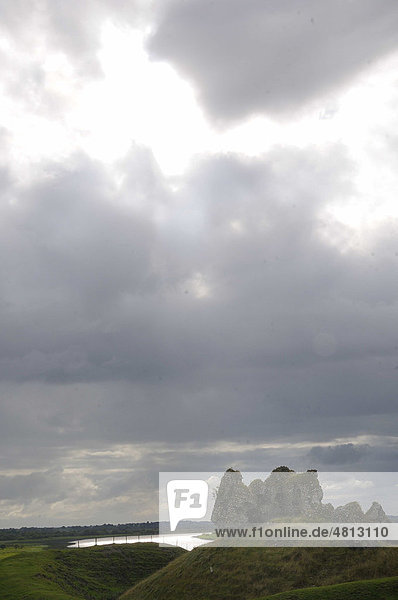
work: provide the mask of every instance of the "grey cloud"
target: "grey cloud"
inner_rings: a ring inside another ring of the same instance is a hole
[[[311,449],[308,455],[310,459],[324,465],[339,465],[354,464],[362,461],[363,459],[369,451],[369,445],[356,445],[352,443],[347,443],[324,447],[320,446],[316,446]]]
[[[14,202],[1,205],[0,408],[1,469],[66,469],[73,463],[70,453],[88,449],[106,449],[117,444],[164,445],[163,450],[122,460],[123,468],[99,458],[78,462],[85,481],[73,484],[92,491],[92,505],[77,504],[68,496],[68,522],[79,522],[83,513],[104,522],[132,515],[126,499],[138,487],[130,475],[133,470],[149,495],[156,470],[225,468],[231,464],[260,471],[288,462],[295,470],[318,465],[316,450],[289,448],[289,443],[308,440],[314,445],[371,432],[382,437],[395,434],[398,351],[395,333],[397,285],[391,275],[398,263],[394,225],[373,231],[367,252],[326,242],[324,207],[353,192],[350,180],[353,167],[341,146],[332,146],[322,155],[313,150],[286,149],[269,153],[266,160],[229,155],[199,161],[174,193],[155,166],[150,153],[134,147],[121,168],[127,175],[120,190],[102,167],[81,154],[60,165],[47,165],[46,177],[22,189],[5,177],[7,194]],[[380,445],[360,456],[351,451],[320,450],[319,462],[329,469],[387,469],[395,459],[394,447]],[[231,440],[244,444],[235,451],[217,450],[216,441]],[[262,442],[286,443],[286,448],[260,449]],[[137,514],[144,515],[143,492],[136,497]],[[113,513],[112,492],[121,497]],[[68,484],[63,472],[57,494]],[[25,484],[16,479],[9,491]],[[23,481],[34,487],[37,476]],[[186,444],[197,452],[184,454]]]
[[[396,282],[389,276],[397,261],[394,237],[381,234],[373,243],[374,256],[341,251],[322,240],[323,206],[349,192],[351,167],[340,147],[332,147],[323,159],[313,151],[278,150],[265,161],[229,156],[206,160],[196,166],[177,193],[171,193],[146,152],[136,148],[122,168],[131,173],[122,190],[117,190],[101,167],[81,155],[64,166],[49,165],[48,178],[24,190],[14,189],[16,203],[3,206],[0,268],[2,287],[0,369],[2,380],[27,385],[26,390],[17,400],[3,399],[4,435],[14,427],[20,431],[31,430],[50,440],[78,444],[83,432],[87,439],[103,441],[217,439],[246,435],[255,439],[282,433],[297,437],[319,430],[319,434],[356,431],[360,423],[375,423],[379,433],[387,433],[389,420],[382,417],[395,412],[397,345],[391,323],[396,317]],[[210,290],[208,297],[197,297],[196,273],[200,273]],[[156,221],[157,207],[167,207],[168,221]],[[33,394],[35,404],[31,408],[27,393]],[[238,220],[241,232],[230,226]]]
[[[28,50],[34,45],[47,44],[49,49],[57,51],[65,52],[72,61],[77,70],[86,74],[98,72],[96,53],[100,46],[101,40],[101,28],[106,20],[122,25],[136,25],[143,22],[150,11],[151,2],[146,4],[133,0],[126,2],[122,0],[111,1],[107,0],[88,0],[83,3],[73,0],[65,3],[60,0],[17,0],[11,4],[5,0],[0,1],[1,29],[16,43]]]
[[[378,444],[357,444],[353,443],[335,444],[328,446],[313,446],[307,454],[307,458],[313,466],[321,470],[328,471],[376,471],[395,472],[398,456],[398,448],[397,443],[390,443],[384,442],[382,437]]]
[[[366,250],[347,245],[323,209],[356,193],[351,177],[355,168],[341,145],[301,150],[285,147],[256,160],[233,154],[201,159],[171,189],[147,150],[135,147],[118,166],[123,184],[117,186],[106,168],[80,153],[59,163],[40,164],[42,176],[23,188],[2,165],[0,176],[0,464],[3,474],[0,480],[0,523],[9,524],[7,508],[16,502],[25,505],[23,520],[34,514],[45,522],[50,507],[62,500],[50,517],[60,523],[123,521],[156,518],[156,471],[236,467],[263,471],[285,463],[298,470],[318,465],[329,470],[394,470],[397,449],[382,438],[395,435],[398,344],[394,327],[397,317],[397,223],[380,225],[369,234]],[[292,3],[229,2],[228,6],[221,2],[167,3],[150,46],[152,57],[170,60],[197,86],[203,102],[214,119],[237,119],[256,112],[287,114],[352,77],[371,61],[395,48],[397,9],[388,0],[327,4],[306,2],[292,12]],[[142,16],[135,3],[19,2],[0,2],[1,25],[26,53],[40,38],[47,49],[66,52],[78,76],[99,75],[95,60],[101,24],[107,16],[129,25]],[[4,85],[35,112],[58,114],[63,103],[44,95],[42,66],[33,56],[26,68],[11,73],[6,56],[0,56]],[[350,439],[369,432],[381,436],[379,445],[341,444],[336,438]],[[117,445],[135,444],[131,453],[111,454]],[[0,130],[0,143],[6,155],[9,132]],[[229,450],[218,446],[220,440],[234,441],[238,446]],[[223,36],[215,36],[222,21]],[[275,441],[275,448],[260,446]],[[293,443],[308,440],[301,448]]]
[[[201,102],[215,122],[222,125],[260,112],[280,117],[292,114],[316,97],[332,92],[349,81],[372,62],[396,49],[398,42],[397,28],[398,8],[392,0],[355,0],[348,3],[341,0],[331,3],[308,0],[298,3],[293,0],[223,0],[215,2],[211,0],[194,0],[190,2],[176,0],[165,3],[156,29],[148,44],[152,59],[172,62],[182,75],[193,83]]]
[[[17,0],[11,3],[6,0],[0,0],[0,30],[7,46],[5,51],[0,50],[0,69],[4,94],[13,100],[14,105],[46,119],[63,119],[65,112],[73,103],[71,95],[76,94],[87,81],[104,76],[97,54],[102,44],[103,26],[111,23],[124,30],[136,27],[144,27],[152,13],[152,2],[115,0],[86,0],[82,2],[71,0],[64,2],[60,0]],[[65,77],[69,87],[67,93],[52,87],[46,64],[46,60],[55,56],[57,60],[61,59],[59,77]],[[66,57],[66,67],[61,61]]]
[[[27,502],[39,498],[45,502],[56,502],[64,499],[66,492],[63,485],[62,476],[62,469],[58,468],[40,472],[35,472],[25,475],[0,475],[0,497],[2,501],[7,500]]]
[[[390,442],[385,442],[381,436],[375,444],[335,444],[328,446],[314,446],[308,452],[308,446],[302,443],[286,445],[278,444],[273,447],[264,447],[242,440],[242,443],[205,445],[200,442],[186,443],[142,444],[119,446],[103,444],[90,449],[81,446],[79,450],[64,449],[64,453],[56,456],[36,456],[36,470],[29,474],[0,476],[0,523],[9,526],[32,525],[32,519],[39,524],[61,524],[122,522],[157,519],[158,485],[158,471],[184,472],[223,471],[230,465],[244,472],[266,472],[281,464],[286,464],[298,471],[314,467],[323,472],[393,471],[397,456],[397,445]],[[22,507],[17,516],[4,520],[3,515],[15,505]],[[64,513],[57,512],[57,507],[61,502]]]

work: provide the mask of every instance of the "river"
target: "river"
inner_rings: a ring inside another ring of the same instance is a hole
[[[204,544],[209,543],[209,540],[200,539],[196,536],[201,535],[199,532],[194,534],[172,534],[160,535],[138,536],[115,536],[92,538],[85,539],[72,542],[68,545],[68,548],[85,548],[97,545],[122,544],[144,542],[153,542],[161,544],[167,544],[175,546],[178,546],[187,550],[191,550]]]

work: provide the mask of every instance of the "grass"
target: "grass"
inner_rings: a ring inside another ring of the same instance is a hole
[[[214,540],[216,539],[216,535],[213,533],[206,533],[202,534],[199,535],[195,536],[193,536],[199,539],[206,540]]]
[[[126,545],[113,545],[73,550],[64,550],[44,549],[40,546],[17,549],[10,547],[0,550],[0,600],[112,600],[119,597],[122,592],[166,565],[171,560],[186,552],[178,547],[159,548],[157,544],[145,543]]]
[[[303,588],[335,585],[346,582],[398,576],[398,548],[256,548],[224,548],[200,547],[178,558],[162,569],[138,584],[122,596],[123,600],[223,600],[230,599],[249,600]],[[324,600],[327,596],[318,596],[312,598]]]
[[[28,600],[80,600],[79,596],[67,594],[60,588],[41,578],[41,574],[45,568],[51,561],[51,551],[43,550],[42,547],[29,547],[31,548],[17,549],[8,548],[4,550],[0,550],[0,598],[7,600],[22,598]]]
[[[300,589],[264,597],[257,600],[397,600],[398,596],[398,577],[387,578],[346,583],[335,585]]]
[[[70,550],[47,549],[42,546],[10,547],[0,550],[0,600],[114,600],[122,595],[123,600],[358,600],[398,600],[398,548],[226,548],[206,547],[187,552],[177,547],[161,548],[150,542],[128,545],[113,545]]]

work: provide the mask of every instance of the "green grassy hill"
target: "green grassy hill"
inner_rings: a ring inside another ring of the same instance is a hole
[[[264,597],[257,600],[397,600],[398,596],[398,577],[387,578],[346,583],[329,586],[325,586],[291,591]]]
[[[21,549],[7,548],[0,551],[0,600],[111,600],[119,597],[122,592],[186,552],[179,548],[159,548],[157,544],[138,543],[127,545],[113,545],[74,550],[47,550],[40,547],[28,547]]]
[[[398,576],[398,548],[218,548],[202,547],[180,557],[121,596],[122,600],[248,600],[268,596],[282,592],[315,586],[335,585],[344,582]],[[362,599],[367,596],[329,596],[332,598]],[[327,596],[308,596],[308,600],[324,600]],[[287,596],[283,600],[297,598],[293,595]],[[398,593],[394,595],[386,598],[398,598]],[[306,595],[296,597],[307,600]]]

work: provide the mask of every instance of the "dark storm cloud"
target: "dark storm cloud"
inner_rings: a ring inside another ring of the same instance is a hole
[[[40,498],[45,501],[50,502],[55,502],[64,498],[65,494],[62,484],[62,472],[60,468],[41,472],[31,473],[26,475],[0,476],[0,490],[1,500],[18,500],[29,501],[35,498]]]
[[[331,221],[324,209],[357,193],[351,180],[355,169],[342,146],[271,150],[265,158],[249,159],[235,154],[202,159],[171,188],[148,151],[135,147],[118,166],[118,185],[108,169],[82,154],[38,166],[35,180],[23,186],[6,168],[12,132],[1,129],[0,214],[0,445],[0,524],[8,512],[29,520],[33,513],[59,523],[121,521],[156,517],[156,471],[224,469],[229,466],[263,471],[284,463],[298,470],[314,466],[341,469],[395,469],[396,447],[382,438],[395,435],[398,346],[394,325],[397,319],[397,224],[381,225],[370,231],[363,246],[355,246],[352,233]],[[398,9],[386,0],[327,4],[272,2],[228,2],[214,2],[167,3],[150,46],[153,57],[170,60],[195,83],[209,112],[218,120],[236,119],[255,112],[285,113],[342,84],[373,60],[395,48]],[[100,73],[96,58],[102,25],[107,18],[128,26],[147,16],[135,3],[99,1],[0,2],[0,26],[11,41],[11,54],[0,53],[0,65],[5,91],[34,112],[49,117],[62,115],[65,99],[46,89],[43,55],[64,52],[72,65],[74,85]],[[354,438],[371,432],[380,436],[379,442],[339,443],[338,438]],[[46,509],[54,503],[61,507],[50,514]],[[22,513],[10,506],[23,503]],[[111,501],[117,497],[117,513]]]
[[[393,434],[391,415],[395,414],[398,354],[395,332],[397,285],[391,274],[398,264],[395,228],[375,230],[367,251],[331,244],[325,235],[334,225],[325,221],[323,207],[352,193],[350,178],[353,168],[339,145],[323,153],[287,149],[271,153],[266,160],[224,155],[199,162],[175,193],[169,189],[147,152],[136,148],[121,167],[127,176],[121,189],[116,188],[103,168],[81,155],[63,165],[48,165],[45,178],[23,190],[9,185],[13,203],[2,206],[0,271],[2,284],[0,366],[3,388],[0,427],[3,441],[17,438],[20,444],[36,443],[77,448],[82,444],[139,442],[209,442],[222,439],[253,440],[310,438],[314,442],[372,431],[379,434]]]
[[[311,449],[308,455],[310,459],[324,465],[338,465],[343,466],[347,464],[354,464],[360,462],[369,451],[369,445],[357,445],[350,443],[338,444],[337,445],[324,447],[316,446]]]
[[[321,470],[328,471],[396,471],[398,456],[398,447],[397,442],[391,443],[386,442],[381,438],[377,444],[356,444],[352,443],[338,444],[327,446],[315,446],[311,448],[307,455],[307,460],[310,461],[311,465]]]
[[[258,113],[263,113],[282,116],[296,111],[313,99],[346,83],[372,62],[396,49],[398,44],[398,7],[393,0],[364,0],[325,2],[307,0],[298,3],[293,0],[216,0],[193,0],[189,2],[177,0],[165,3],[158,26],[147,47],[154,59],[172,62],[183,76],[194,84],[201,102],[214,120],[220,124]]]

